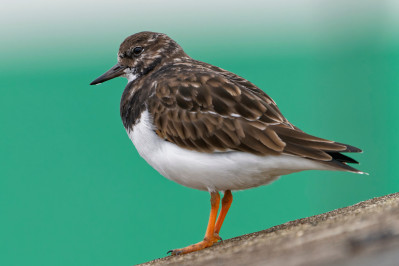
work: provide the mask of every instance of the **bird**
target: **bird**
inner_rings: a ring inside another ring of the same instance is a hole
[[[180,255],[204,249],[221,240],[219,233],[233,200],[232,191],[244,190],[268,184],[284,175],[306,170],[322,170],[343,171],[364,174],[347,163],[359,163],[343,153],[358,153],[363,151],[353,146],[317,137],[306,133],[289,122],[282,114],[273,99],[254,84],[238,75],[213,65],[196,60],[187,55],[179,44],[166,34],[144,31],[129,36],[121,43],[117,56],[117,64],[89,84],[98,84],[117,77],[125,77],[128,81],[120,100],[120,116],[127,133],[141,157],[164,177],[186,187],[209,192],[211,205],[207,229],[203,240],[195,244],[182,248],[170,250],[171,255]],[[222,200],[219,193],[223,193]]]

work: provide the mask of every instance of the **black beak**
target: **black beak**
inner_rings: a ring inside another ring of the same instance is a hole
[[[90,83],[90,85],[94,85],[99,84],[106,81],[120,76],[124,74],[124,70],[128,67],[127,66],[123,66],[118,63],[115,65],[109,70]]]

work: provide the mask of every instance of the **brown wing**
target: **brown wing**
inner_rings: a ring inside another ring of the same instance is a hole
[[[306,134],[288,122],[281,113],[273,100],[264,92],[248,81],[232,73],[216,68],[220,71],[212,71],[201,69],[189,70],[169,71],[157,78],[157,82],[149,99],[149,110],[153,117],[157,134],[166,140],[186,149],[199,150],[203,152],[211,152],[235,150],[248,152],[260,155],[277,154],[285,153],[322,161],[330,161],[334,158],[330,153],[337,153],[341,151],[349,151],[349,146],[322,139]]]

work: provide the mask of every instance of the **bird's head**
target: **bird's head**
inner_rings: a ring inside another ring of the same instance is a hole
[[[141,32],[130,36],[125,39],[120,46],[117,59],[118,63],[102,75],[93,81],[90,85],[95,85],[120,76],[127,78],[129,82],[149,73],[156,68],[174,61],[179,60],[185,57],[188,57],[179,45],[165,34],[152,32]]]

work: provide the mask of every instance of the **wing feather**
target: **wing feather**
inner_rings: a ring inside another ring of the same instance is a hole
[[[157,77],[157,82],[149,99],[149,110],[154,120],[155,130],[158,135],[166,140],[186,149],[194,149],[204,152],[227,152],[232,150],[247,152],[260,155],[275,155],[284,153],[320,161],[327,162],[335,158],[341,166],[354,160],[346,156],[341,156],[340,152],[357,152],[361,149],[309,135],[294,126],[282,115],[275,102],[264,92],[248,81],[234,74],[216,67],[202,63],[200,68],[176,66],[168,71],[164,71],[162,75]]]

